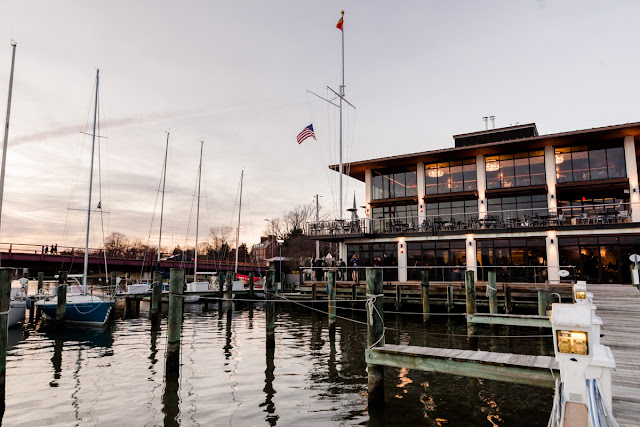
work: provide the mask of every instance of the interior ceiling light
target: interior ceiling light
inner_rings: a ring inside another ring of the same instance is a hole
[[[433,168],[427,171],[428,176],[434,178],[438,177],[442,177],[444,173],[443,172],[441,169]]]
[[[560,164],[564,162],[564,154],[562,153],[558,153],[560,154],[555,154],[555,162],[556,164]]]
[[[499,162],[495,161],[490,162],[486,163],[486,171],[495,171],[499,170],[500,166],[499,167]]]

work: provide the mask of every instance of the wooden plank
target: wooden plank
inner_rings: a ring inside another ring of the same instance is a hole
[[[477,313],[478,314],[467,315],[467,322],[477,324],[491,324],[500,325],[523,326],[532,327],[551,328],[551,323],[549,319],[542,316],[509,315]]]

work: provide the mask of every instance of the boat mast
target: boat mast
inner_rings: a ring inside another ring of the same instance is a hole
[[[235,262],[235,269],[234,271],[237,275],[238,269],[238,260],[239,240],[240,218],[241,213],[242,199],[243,176],[243,169],[241,173],[240,190],[239,206],[238,217],[238,222],[236,234],[236,239]]]
[[[99,68],[96,73],[96,90],[95,94],[94,117],[92,137],[91,164],[90,168],[89,191],[88,201],[87,218],[86,236],[84,260],[83,281],[83,293],[87,294],[87,284],[88,262],[89,241],[90,231],[91,204],[92,190],[95,146],[97,117],[98,99],[99,77]]]
[[[8,97],[4,135],[2,157],[1,169],[0,174],[0,220],[1,222],[2,204],[4,188],[5,174],[6,157],[8,142],[8,136],[10,116],[12,93],[14,71],[15,53],[17,44],[14,42],[12,42],[12,59],[8,93]]]
[[[164,196],[165,198],[166,173],[167,162],[168,154],[168,148],[170,132],[167,130],[167,138],[166,142],[165,155],[163,169],[163,177],[162,179],[163,183],[162,187],[161,208],[160,222],[159,235],[158,247],[157,262],[157,266],[156,271],[160,271],[161,249],[162,230],[163,222]]]
[[[342,47],[342,83],[339,89],[340,96],[339,107],[339,125],[340,129],[339,136],[339,184],[340,188],[339,195],[339,208],[340,210],[339,219],[343,220],[343,145],[343,116],[342,112],[343,106],[343,99],[345,95],[344,61],[344,25],[341,29]],[[344,15],[344,11],[341,11],[342,19]]]
[[[198,173],[198,185],[197,206],[196,229],[195,248],[195,252],[194,275],[194,282],[198,281],[197,280],[198,252],[198,245],[199,223],[200,199],[201,174],[203,144],[203,140],[200,140],[201,144],[200,159]]]

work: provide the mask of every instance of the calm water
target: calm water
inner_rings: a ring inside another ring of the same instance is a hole
[[[8,426],[125,425],[129,426],[264,425],[385,425],[414,424],[450,426],[481,425],[546,426],[552,402],[552,389],[401,369],[385,368],[385,390],[387,402],[383,416],[372,419],[367,412],[365,350],[366,326],[352,321],[366,321],[362,311],[339,309],[338,314],[351,320],[338,319],[335,334],[329,334],[326,315],[292,304],[277,304],[276,350],[265,350],[265,319],[263,306],[237,303],[232,308],[212,303],[208,311],[197,305],[186,306],[182,333],[181,372],[165,380],[164,364],[166,335],[166,318],[155,331],[143,310],[138,318],[122,319],[122,312],[116,312],[116,320],[103,328],[67,327],[59,333],[49,325],[27,326],[10,332],[10,348],[7,359],[6,411],[2,422]],[[417,315],[387,315],[387,343],[467,348],[466,327],[463,317],[435,317],[432,325],[425,331]],[[534,354],[547,354],[552,348],[551,338],[481,338],[479,349]],[[514,335],[539,334],[537,329],[502,328],[498,333]],[[479,328],[479,334],[489,335],[489,329]]]

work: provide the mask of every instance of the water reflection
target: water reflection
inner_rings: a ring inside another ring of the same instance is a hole
[[[265,419],[271,426],[276,426],[279,416],[275,414],[276,408],[273,399],[276,393],[273,385],[275,377],[274,373],[275,369],[274,357],[275,353],[275,348],[271,347],[266,347],[266,354],[265,384],[263,391],[265,394],[265,398],[264,402],[260,404],[266,414]]]

